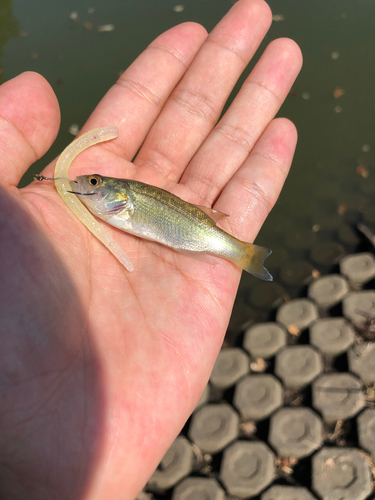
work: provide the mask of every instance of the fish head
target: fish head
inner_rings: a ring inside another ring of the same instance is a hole
[[[132,203],[129,188],[126,180],[109,177],[105,177],[97,174],[87,175],[78,176],[76,181],[70,181],[72,191],[89,210],[96,215],[102,216],[114,214],[124,210],[132,210]]]

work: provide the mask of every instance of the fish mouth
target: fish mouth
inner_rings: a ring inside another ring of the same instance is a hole
[[[87,193],[83,193],[71,191],[66,191],[73,194],[84,196],[82,195],[92,195],[96,194],[95,192]],[[78,181],[73,181],[75,180],[71,181],[69,180],[70,183],[74,183],[78,184]]]
[[[88,193],[83,193],[71,191],[66,191],[73,194],[84,196],[85,195],[93,195],[98,194],[94,192]]]
[[[46,177],[40,174],[38,174],[34,176],[34,179],[39,181],[46,180],[51,180],[53,181],[61,179],[66,179],[62,177],[56,178],[52,178]],[[67,190],[67,192],[74,194],[83,196],[84,195],[92,195],[96,194],[95,192],[87,193],[81,193]],[[78,181],[70,180],[68,178],[69,183],[74,183],[78,184]]]

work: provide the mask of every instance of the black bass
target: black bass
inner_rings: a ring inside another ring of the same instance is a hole
[[[96,216],[110,224],[124,231],[142,238],[158,242],[179,252],[200,258],[208,254],[227,259],[246,271],[263,280],[272,281],[272,276],[263,265],[265,259],[271,253],[269,249],[239,240],[218,227],[215,223],[226,215],[211,209],[191,204],[164,190],[138,181],[105,177],[96,174],[92,175],[77,176],[77,181],[70,181],[72,191],[89,210]]]

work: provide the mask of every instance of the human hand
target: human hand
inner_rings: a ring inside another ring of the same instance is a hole
[[[107,228],[128,254],[136,270],[129,274],[64,205],[50,182],[34,183],[18,191],[16,186],[27,168],[48,150],[57,133],[60,119],[56,97],[42,76],[26,72],[0,87],[0,147],[2,151],[0,201],[0,369],[2,406],[0,416],[0,496],[7,498],[101,500],[105,498],[133,500],[157,465],[193,409],[209,377],[225,333],[239,281],[240,270],[224,259],[218,266],[204,263],[150,242]],[[239,0],[208,37],[200,25],[185,22],[161,35],[140,55],[98,105],[83,130],[106,126],[118,126],[119,139],[88,149],[75,160],[70,170],[70,178],[91,173],[135,179],[164,188],[193,203],[210,206],[231,216],[219,225],[240,239],[252,242],[277,198],[288,171],[296,143],[295,127],[286,119],[273,120],[301,67],[301,54],[295,43],[286,39],[275,40],[267,48],[223,118],[216,123],[229,94],[268,30],[272,17],[268,7],[262,0]],[[53,163],[41,173],[53,177]],[[133,165],[130,161],[140,148]]]

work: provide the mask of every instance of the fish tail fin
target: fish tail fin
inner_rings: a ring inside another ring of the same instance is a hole
[[[235,263],[244,270],[249,273],[263,280],[268,281],[272,281],[273,279],[272,275],[269,272],[264,266],[264,261],[272,252],[270,249],[252,244],[248,243],[244,243],[243,246],[241,258]]]

